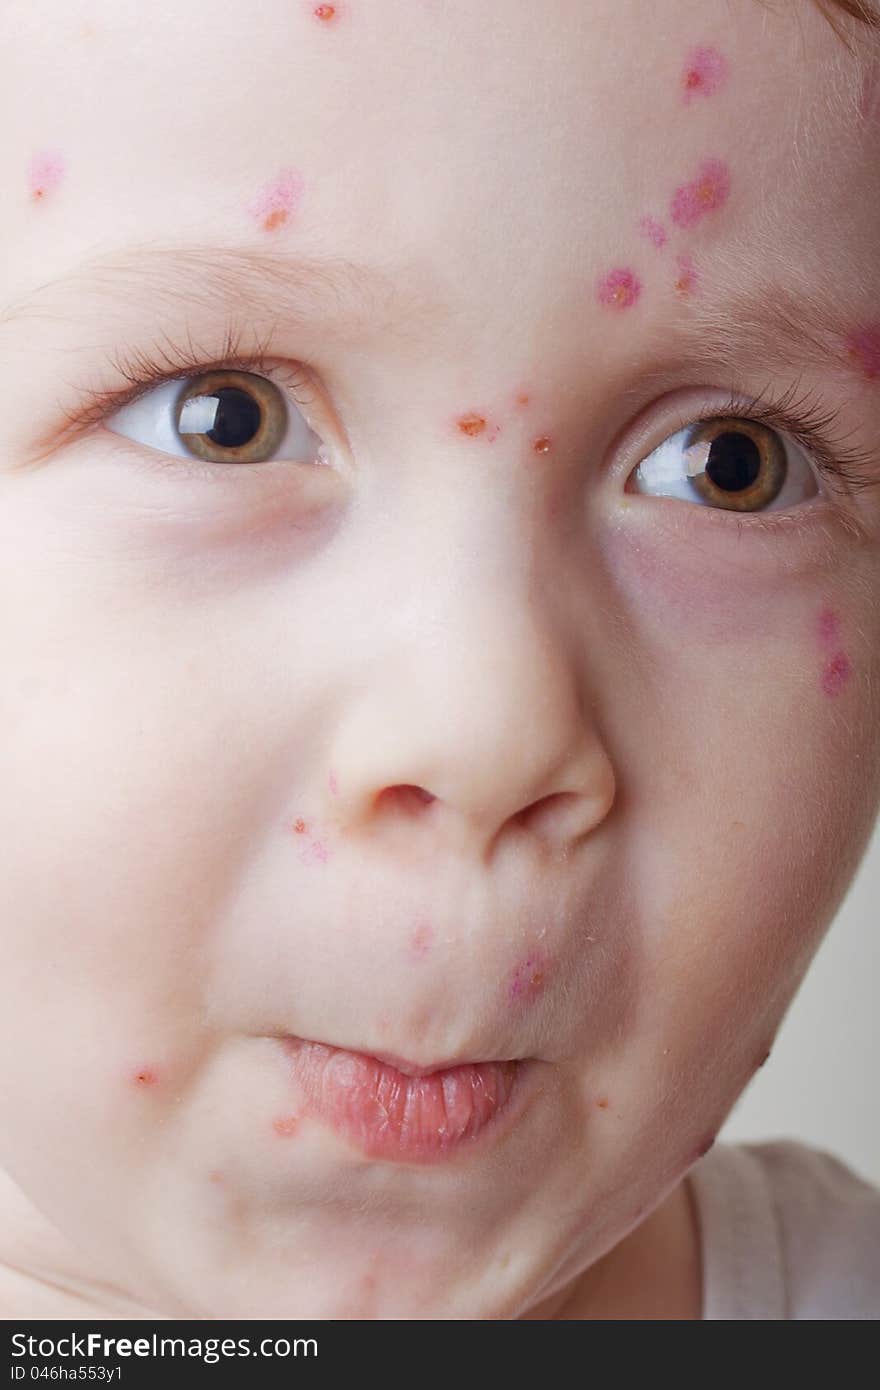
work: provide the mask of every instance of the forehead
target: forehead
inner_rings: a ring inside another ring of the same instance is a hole
[[[770,11],[752,0],[669,0],[660,23],[641,0],[486,0],[347,0],[335,6],[271,0],[252,11],[195,0],[184,5],[37,0],[0,20],[5,50],[16,54],[1,91],[0,234],[9,253],[0,275],[0,303],[70,267],[97,246],[169,239],[287,242],[308,253],[353,258],[396,273],[406,268],[476,322],[531,305],[546,316],[549,301],[606,266],[647,262],[666,226],[677,221],[730,276],[759,242],[769,259],[827,268],[829,252],[850,270],[877,233],[876,130],[858,114],[857,65],[812,6],[784,5]],[[724,216],[700,217],[700,171],[712,167]]]

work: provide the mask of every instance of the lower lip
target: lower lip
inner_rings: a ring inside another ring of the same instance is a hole
[[[295,1038],[284,1038],[284,1044],[305,1103],[303,1114],[325,1124],[368,1156],[411,1163],[429,1163],[449,1159],[472,1146],[477,1138],[500,1132],[498,1119],[512,1110],[511,1103],[520,1087],[524,1063],[513,1061],[462,1065],[420,1076],[407,1075],[391,1065],[370,1056]]]

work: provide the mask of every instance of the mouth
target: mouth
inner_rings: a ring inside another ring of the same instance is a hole
[[[471,1150],[478,1138],[487,1141],[493,1132],[498,1138],[509,1126],[501,1126],[501,1117],[514,1114],[513,1100],[521,1093],[530,1062],[522,1060],[488,1061],[418,1069],[399,1059],[391,1060],[294,1037],[282,1038],[291,1074],[303,1097],[303,1114],[328,1127],[367,1156],[406,1163],[438,1162]]]

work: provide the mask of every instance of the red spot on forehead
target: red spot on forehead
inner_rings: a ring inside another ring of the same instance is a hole
[[[867,380],[880,380],[880,322],[865,325],[855,330],[845,341],[846,354],[849,361],[858,368]]]
[[[690,227],[698,223],[705,215],[718,210],[727,202],[730,192],[730,173],[727,165],[720,159],[713,158],[703,161],[694,180],[677,188],[671,201],[670,214],[677,226]]]
[[[28,179],[31,199],[38,202],[58,187],[65,173],[65,161],[61,155],[53,151],[43,151],[34,156],[28,167]]]
[[[710,46],[696,46],[687,56],[682,81],[683,100],[686,105],[696,96],[709,96],[715,93],[724,82],[728,70],[726,60],[717,48]]]
[[[596,288],[597,299],[602,304],[617,309],[628,309],[636,303],[641,292],[641,283],[633,270],[625,267],[616,267],[599,277]]]
[[[248,210],[266,231],[273,231],[284,225],[298,206],[303,190],[303,178],[294,168],[286,168],[281,170],[277,177],[265,185],[258,195],[248,206]]]

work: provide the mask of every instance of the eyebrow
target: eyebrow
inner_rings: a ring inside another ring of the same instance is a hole
[[[338,257],[309,257],[293,250],[222,244],[170,244],[154,242],[126,245],[82,263],[69,273],[47,282],[0,311],[0,330],[29,318],[66,319],[79,328],[87,317],[83,306],[90,297],[105,298],[113,308],[141,304],[179,315],[182,304],[211,315],[240,313],[256,321],[320,326],[325,334],[343,322],[349,330],[365,324],[370,331],[424,333],[430,315],[441,311],[424,282],[424,266],[410,265],[392,271]],[[833,282],[815,279],[790,285],[762,276],[750,277],[728,258],[711,277],[710,288],[669,302],[670,314],[646,326],[645,344],[667,364],[672,357],[680,368],[718,369],[735,376],[746,362],[833,373],[846,382],[863,375],[847,350],[847,339],[860,327],[859,315],[848,316]],[[867,302],[880,303],[880,273],[872,269],[874,283],[866,287]],[[583,305],[593,307],[591,281],[584,277]],[[68,315],[63,310],[67,294],[76,296]],[[666,369],[642,371],[642,381]]]
[[[228,245],[184,245],[151,242],[125,246],[83,262],[72,271],[38,286],[34,291],[0,309],[0,329],[33,317],[64,318],[64,297],[77,296],[70,312],[71,321],[82,322],[84,303],[90,298],[106,296],[115,305],[141,302],[178,311],[182,302],[215,314],[219,307],[238,310],[264,320],[274,318],[303,322],[319,320],[324,326],[335,320],[374,322],[378,314],[389,315],[396,306],[405,309],[415,301],[415,280],[408,282],[397,272],[392,278],[382,267],[368,266],[340,257],[309,257],[284,249]]]

